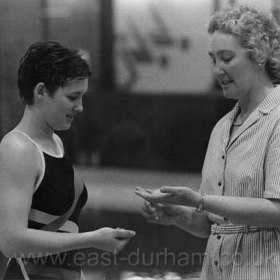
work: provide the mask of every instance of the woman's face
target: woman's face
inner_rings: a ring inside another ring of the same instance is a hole
[[[212,35],[210,39],[210,46],[209,55],[212,60],[213,64],[213,69],[214,75],[217,80],[222,88],[224,96],[228,98],[239,99],[245,96],[249,95],[258,79],[258,68],[257,64],[251,61],[246,54],[245,49],[241,47],[239,43],[235,37],[229,34],[221,33],[216,31]]]
[[[75,116],[83,111],[82,99],[88,88],[88,79],[87,78],[83,79],[75,79],[66,83],[63,87],[59,87],[52,95],[46,95],[45,97],[43,109],[44,111],[44,117],[48,127],[54,130],[66,130],[70,128]]]

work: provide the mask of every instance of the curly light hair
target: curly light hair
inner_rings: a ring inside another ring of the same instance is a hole
[[[216,13],[209,22],[208,27],[208,32],[211,36],[215,31],[233,35],[237,39],[239,43],[247,52],[249,58],[259,64],[264,64],[267,73],[274,83],[280,83],[280,29],[274,17],[270,14],[259,10],[258,8],[246,6],[241,6],[234,9],[228,9],[224,11]]]

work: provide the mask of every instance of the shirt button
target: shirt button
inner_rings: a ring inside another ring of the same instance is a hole
[[[223,159],[225,159],[225,155],[223,153],[222,158]]]
[[[218,240],[222,238],[221,237],[220,235],[217,235],[217,238]]]
[[[214,261],[215,266],[218,266],[218,261]]]
[[[222,182],[220,180],[218,183],[218,186],[222,186]]]

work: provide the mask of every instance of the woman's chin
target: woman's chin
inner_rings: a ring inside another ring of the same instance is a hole
[[[233,99],[237,100],[238,98],[236,94],[237,93],[233,93],[235,92],[229,90],[223,89],[223,95],[224,97],[229,99]]]
[[[69,123],[67,124],[62,125],[55,127],[55,129],[53,130],[58,131],[62,131],[69,130],[71,128],[71,124]]]

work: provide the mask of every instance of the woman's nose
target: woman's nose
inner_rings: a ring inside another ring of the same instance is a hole
[[[81,99],[76,103],[75,108],[76,112],[80,113],[83,112],[83,106],[82,99]]]
[[[224,70],[219,63],[216,63],[213,67],[213,72],[215,76],[220,76],[218,75],[224,74]]]

